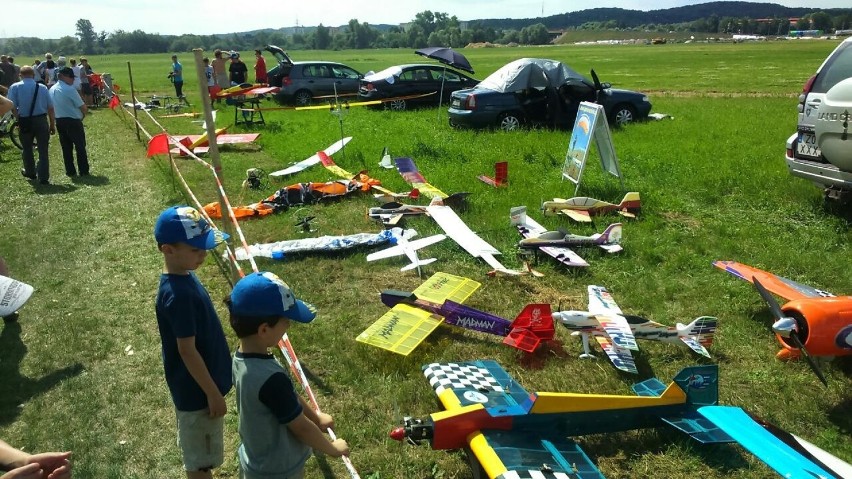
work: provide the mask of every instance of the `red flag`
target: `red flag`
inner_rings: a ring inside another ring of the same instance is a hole
[[[169,150],[169,144],[167,135],[165,133],[161,133],[151,138],[148,144],[147,157],[151,157],[155,155],[162,154],[168,154]]]
[[[110,109],[115,109],[118,105],[119,107],[120,101],[117,95],[112,95],[114,96],[110,99],[109,104]]]

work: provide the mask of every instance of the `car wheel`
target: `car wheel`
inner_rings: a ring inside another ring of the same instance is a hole
[[[406,100],[394,100],[387,103],[386,104],[388,109],[396,111],[401,111],[406,110],[407,104]]]
[[[500,115],[498,121],[498,125],[501,130],[506,131],[513,131],[520,128],[522,122],[520,117],[518,115],[511,113],[504,113]]]
[[[633,121],[636,119],[636,112],[635,108],[631,105],[627,104],[621,104],[616,106],[613,110],[612,115],[612,121],[615,125],[620,126],[624,125]]]
[[[294,100],[297,106],[306,106],[310,104],[312,100],[312,95],[310,91],[306,90],[298,90],[294,95]]]

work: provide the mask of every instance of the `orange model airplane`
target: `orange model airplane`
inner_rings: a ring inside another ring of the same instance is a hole
[[[780,359],[796,359],[803,355],[819,378],[825,383],[824,377],[810,356],[837,356],[852,355],[852,296],[837,297],[831,293],[802,284],[747,265],[731,261],[716,261],[713,265],[742,279],[753,283],[769,306],[776,320],[772,327],[783,349],[776,355]],[[769,293],[770,292],[787,299],[788,301],[782,308]]]

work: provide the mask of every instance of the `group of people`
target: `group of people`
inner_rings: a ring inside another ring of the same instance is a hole
[[[290,327],[291,322],[310,323],[317,313],[313,307],[295,297],[291,289],[277,276],[268,272],[250,274],[239,280],[225,302],[229,312],[229,322],[239,339],[239,347],[231,358],[223,329],[209,295],[193,271],[203,263],[208,252],[224,242],[227,235],[211,228],[195,208],[177,205],[163,211],[155,222],[154,237],[166,263],[160,280],[155,309],[161,339],[165,378],[176,410],[178,443],[183,456],[184,468],[189,479],[212,478],[212,470],[224,462],[223,418],[226,413],[225,395],[235,386],[241,442],[238,451],[241,479],[275,477],[285,479],[300,479],[304,477],[304,466],[313,449],[335,457],[349,454],[348,444],[343,439],[329,440],[322,432],[334,425],[332,416],[317,412],[298,395],[286,371],[269,351]]]
[[[235,51],[225,52],[218,48],[214,52],[212,63],[208,57],[203,58],[204,68],[208,91],[213,99],[218,91],[246,83],[248,79],[248,69],[245,63],[241,60],[240,53]],[[181,99],[183,83],[182,66],[176,55],[172,55],[172,64],[169,76],[174,85],[176,96]],[[268,76],[265,61],[260,50],[255,50],[256,63],[254,67],[255,73],[255,83],[268,84]]]

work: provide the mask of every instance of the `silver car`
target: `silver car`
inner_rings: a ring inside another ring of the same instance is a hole
[[[852,36],[843,41],[825,60],[814,75],[808,79],[799,98],[799,115],[797,131],[788,138],[786,148],[786,163],[792,175],[812,181],[825,189],[826,198],[845,200],[852,198],[852,172],[839,168],[837,164],[832,164],[832,159],[825,157],[819,147],[815,127],[820,117],[820,107],[824,103],[827,92],[838,83],[852,76]]]
[[[265,49],[273,54],[279,63],[268,72],[270,85],[282,88],[275,98],[281,103],[293,103],[299,106],[309,105],[316,99],[328,99],[335,95],[349,97],[357,96],[360,81],[363,76],[360,72],[344,64],[326,61],[292,61],[286,53],[277,46],[269,45]]]

